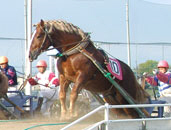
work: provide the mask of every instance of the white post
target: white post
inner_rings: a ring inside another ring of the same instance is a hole
[[[53,71],[53,57],[51,56],[49,56],[49,69],[52,73]]]
[[[27,31],[26,29],[27,35],[27,43],[25,53],[25,57],[26,55],[25,60],[26,58],[25,65],[25,73],[26,77],[29,75],[31,75],[31,64],[29,60],[29,50],[31,37],[32,29],[32,0],[25,0],[25,1],[27,5],[27,28],[26,26]],[[31,88],[29,83],[27,83],[25,89],[25,94],[27,95],[31,95]]]
[[[57,59],[59,58],[55,58],[52,56],[54,56],[59,52],[55,49],[51,49],[54,48],[52,46],[48,48],[53,50],[48,50],[47,52],[47,56],[49,56],[49,70],[52,71],[54,66],[55,69],[55,75],[58,76],[57,63]]]
[[[28,41],[27,37],[28,39],[28,34],[27,29],[28,31],[27,26],[28,28],[27,21],[27,0],[25,0],[24,7],[24,14],[25,18],[24,16],[25,20],[25,57],[27,57],[27,52],[26,54],[27,51],[28,45]],[[25,72],[26,70],[27,66],[26,62],[27,64],[27,58],[25,58]]]
[[[126,18],[127,32],[127,44],[128,58],[128,64],[131,68],[131,61],[130,48],[130,38],[129,25],[129,0],[127,0],[126,7]]]
[[[105,105],[105,119],[106,123],[105,127],[106,129],[104,130],[108,130],[109,126],[109,104],[107,102]]]
[[[59,79],[59,75],[57,66],[57,62],[58,58],[54,58],[54,63],[55,61],[54,65],[55,63],[55,74]]]

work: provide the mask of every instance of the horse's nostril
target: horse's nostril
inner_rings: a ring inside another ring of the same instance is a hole
[[[32,62],[33,61],[33,57],[30,52],[29,57],[29,61]]]

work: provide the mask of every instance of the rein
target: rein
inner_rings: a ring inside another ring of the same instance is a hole
[[[55,49],[62,47],[69,46],[80,43],[87,42],[89,40],[81,40],[81,41],[70,43],[66,45],[61,45],[57,47],[53,47],[46,50],[47,51]]]

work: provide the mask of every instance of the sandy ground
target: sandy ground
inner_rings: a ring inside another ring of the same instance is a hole
[[[65,126],[67,126],[62,123],[63,122],[48,120],[50,121],[44,120],[45,121],[41,120],[42,121],[36,120],[27,120],[23,121],[14,121],[4,122],[0,122],[0,130],[31,130],[29,129],[34,130],[59,130]],[[89,125],[85,124],[79,124],[73,127],[72,128],[71,130],[74,129],[72,130],[77,130],[86,128]]]
[[[47,119],[38,117],[35,117],[31,119],[14,120],[0,120],[0,130],[31,130],[59,130],[69,124],[72,121],[65,122],[61,122],[59,119],[55,118],[51,118]],[[102,116],[98,114],[94,114],[87,119],[82,121],[76,125],[68,129],[71,130],[80,130],[86,128],[95,123],[102,120],[103,118]]]
[[[67,125],[73,121],[60,121],[58,117],[48,118],[44,118],[36,116],[36,117],[26,119],[16,120],[0,120],[0,130],[59,130]],[[102,111],[98,112],[100,113],[96,113],[91,116],[88,117],[88,119],[84,120],[69,128],[69,130],[82,130],[89,127],[94,124],[104,119],[104,112]],[[129,130],[127,129],[135,130],[142,129],[142,123],[140,122],[119,122],[117,123],[111,124],[110,129],[111,130],[119,130],[117,129],[124,130]],[[161,121],[161,120],[156,122],[152,121],[150,121],[147,123],[147,129],[152,130],[161,130],[162,127],[162,130],[170,130],[171,128],[171,120],[165,120]],[[114,119],[115,118],[110,117],[110,119]]]

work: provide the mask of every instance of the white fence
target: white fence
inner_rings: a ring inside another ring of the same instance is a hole
[[[140,107],[138,108],[147,107],[156,107],[167,106],[171,106],[171,104],[148,104],[130,105],[110,105],[106,104],[97,108],[86,115],[82,117],[68,125],[61,129],[62,130],[66,130],[71,127],[75,125],[81,121],[87,118],[93,114],[101,110],[104,110],[104,120],[101,121],[89,127],[84,129],[85,130],[99,130],[99,127],[103,124],[104,124],[104,128],[102,129],[109,130],[129,130],[127,129],[136,130],[170,130],[171,128],[171,117],[155,118],[150,118],[132,119],[123,119],[113,120],[109,120],[109,109],[114,108],[133,108]],[[133,122],[132,126],[127,124],[131,122]],[[118,125],[122,126],[119,129]],[[149,123],[148,128],[147,127],[147,123]],[[118,123],[123,123],[121,124],[116,124]],[[137,124],[139,123],[137,122],[141,123],[141,124]],[[139,126],[134,126],[137,125]],[[161,123],[163,124],[160,124]]]

